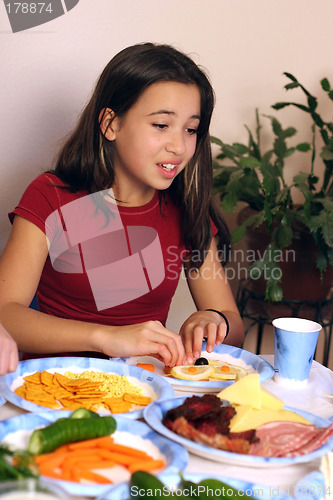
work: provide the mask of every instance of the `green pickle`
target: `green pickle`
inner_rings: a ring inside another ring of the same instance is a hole
[[[85,440],[109,435],[115,432],[116,428],[116,423],[115,418],[111,417],[101,417],[97,419],[93,418],[74,418],[60,419],[50,425],[43,428],[34,430],[30,438],[28,448],[28,452],[34,455],[52,452],[63,444]]]
[[[240,498],[245,499],[243,498],[249,495],[240,495],[238,491],[234,488],[227,484],[219,480],[215,479],[208,479],[210,478],[200,481],[199,485],[205,487],[205,494],[203,498],[209,498],[213,500],[218,499],[225,498],[236,499]],[[228,494],[225,492],[228,491]],[[215,492],[215,495],[212,493]]]

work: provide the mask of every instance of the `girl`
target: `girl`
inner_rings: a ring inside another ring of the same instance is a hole
[[[0,375],[4,375],[8,373],[16,370],[18,363],[18,351],[16,343],[6,330],[5,330],[0,323]]]
[[[65,352],[93,352],[100,356],[155,355],[168,366],[192,362],[200,355],[203,337],[207,337],[207,350],[212,351],[215,344],[225,343],[241,345],[243,338],[243,324],[224,274],[217,242],[228,247],[228,231],[211,197],[212,165],[208,131],[214,104],[213,90],[206,76],[191,59],[170,46],[145,43],[124,49],[111,60],[100,76],[96,88],[75,129],[61,150],[54,170],[37,177],[27,189],[15,210],[9,216],[14,226],[0,263],[0,319],[18,343],[19,349],[35,355]],[[191,293],[198,310],[185,321],[178,334],[164,327],[183,264]],[[38,311],[28,307],[37,289]]]

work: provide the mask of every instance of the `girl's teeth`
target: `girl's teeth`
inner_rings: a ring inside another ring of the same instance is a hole
[[[177,165],[171,164],[161,164],[164,169],[168,171],[172,171],[176,166]]]

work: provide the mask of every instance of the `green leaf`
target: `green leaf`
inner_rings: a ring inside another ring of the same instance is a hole
[[[297,132],[297,130],[293,127],[289,127],[283,131],[283,136],[286,138],[294,136]]]
[[[302,152],[306,152],[310,150],[311,148],[310,144],[307,142],[303,142],[305,143],[300,143],[296,146],[296,150]]]
[[[210,136],[210,142],[214,144],[216,144],[222,147],[223,146],[223,142],[218,138],[214,136]]]
[[[233,145],[232,145],[235,151],[240,156],[241,156],[248,153],[249,152],[249,148],[243,144],[239,143],[233,143]]]
[[[333,151],[329,149],[329,148],[325,146],[322,150],[320,154],[320,156],[323,160],[327,160],[328,161],[333,160]]]
[[[259,167],[260,165],[260,161],[252,156],[247,156],[249,157],[241,157],[239,163],[239,165],[243,168],[249,168],[253,169]]]
[[[281,224],[277,228],[275,238],[276,236],[277,243],[280,248],[283,248],[290,245],[292,240],[293,235],[293,231],[290,225],[286,226]]]
[[[232,233],[232,241],[233,243],[237,243],[242,240],[245,235],[246,231],[246,225],[244,224],[235,229]]]
[[[323,78],[320,83],[321,83],[321,85],[324,91],[330,91],[330,84],[327,78]]]
[[[295,83],[286,84],[285,87],[286,90],[292,89],[298,87],[299,87],[299,83],[297,82],[293,82]]]

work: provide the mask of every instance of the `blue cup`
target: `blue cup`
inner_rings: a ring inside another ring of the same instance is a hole
[[[274,366],[275,372],[274,377],[274,381],[280,384],[298,386],[306,385],[308,380],[312,363],[316,348],[321,325],[313,321],[305,319],[285,317],[274,319],[272,323],[274,328]]]

